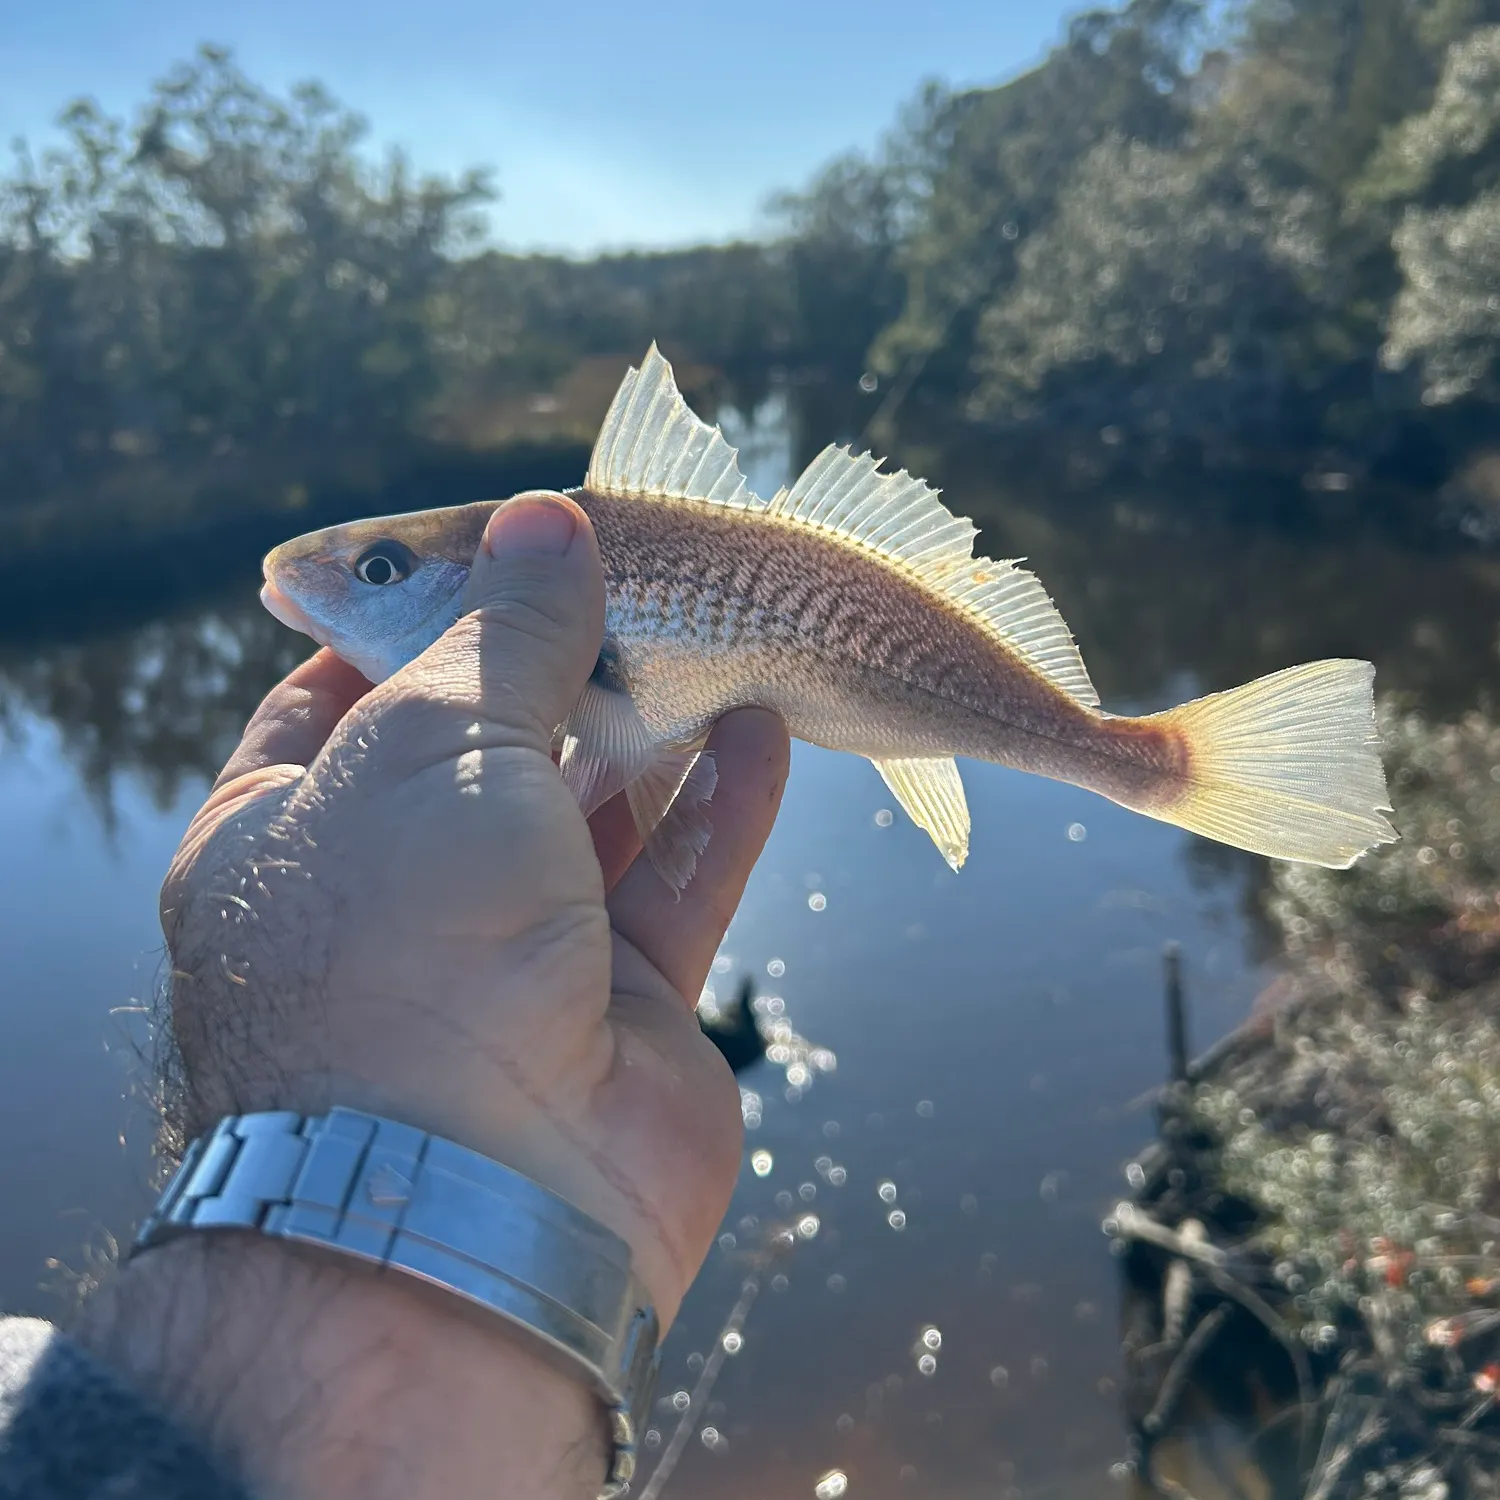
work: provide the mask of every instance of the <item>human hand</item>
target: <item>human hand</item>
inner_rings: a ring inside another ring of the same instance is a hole
[[[594,664],[603,627],[603,581],[591,525],[571,501],[526,498],[497,510],[471,576],[461,621],[420,658],[376,688],[324,651],[270,693],[185,837],[162,890],[162,917],[173,965],[172,1020],[183,1071],[185,1133],[198,1134],[225,1114],[280,1108],[315,1114],[337,1104],[367,1109],[447,1137],[506,1163],[564,1196],[623,1236],[665,1326],[703,1260],[731,1194],[741,1152],[738,1095],[730,1072],[697,1027],[692,1005],[774,819],[787,769],[788,741],[779,719],[754,709],[725,716],[709,741],[719,767],[710,844],[679,901],[644,859],[622,798],[585,820],[550,758],[553,731],[577,698]]]
[[[664,1321],[670,1320],[726,1208],[740,1156],[738,1094],[717,1052],[701,1037],[691,1007],[773,821],[786,771],[787,733],[771,714],[746,710],[724,719],[711,742],[719,770],[709,850],[679,902],[639,853],[623,797],[585,821],[551,761],[552,733],[584,688],[603,632],[603,579],[588,519],[570,502],[528,497],[501,509],[476,562],[459,624],[418,660],[376,688],[322,652],[271,693],[184,840],[163,890],[163,918],[174,965],[174,1026],[192,1092],[194,1131],[226,1113],[290,1107],[313,1112],[339,1102],[384,1113],[494,1156],[560,1193],[625,1237]]]

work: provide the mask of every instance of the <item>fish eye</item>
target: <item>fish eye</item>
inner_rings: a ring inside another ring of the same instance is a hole
[[[353,571],[360,580],[371,585],[382,586],[400,582],[411,574],[415,562],[409,551],[401,543],[388,539],[376,543],[360,554],[352,564]]]

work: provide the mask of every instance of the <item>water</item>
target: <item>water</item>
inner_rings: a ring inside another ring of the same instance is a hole
[[[1169,938],[1183,943],[1196,1047],[1237,1024],[1264,983],[1250,898],[1260,866],[1069,788],[987,767],[964,766],[975,830],[970,864],[956,877],[894,806],[872,767],[798,745],[783,813],[710,981],[727,996],[748,972],[760,998],[821,1053],[806,1075],[767,1061],[742,1076],[748,1118],[744,1171],[720,1241],[667,1343],[653,1452],[664,1451],[714,1355],[669,1494],[953,1497],[1103,1493],[1125,1443],[1118,1402],[1118,1279],[1098,1223],[1125,1186],[1122,1167],[1152,1129],[1139,1097],[1163,1075],[1160,951]],[[0,1249],[0,1306],[54,1317],[64,1311],[71,1280],[127,1231],[145,1202],[151,1112],[139,1097],[142,1017],[160,970],[155,890],[181,831],[249,708],[302,647],[253,605],[253,567],[206,582],[199,599],[124,600],[79,640],[12,621],[0,661],[0,880],[4,1045],[0,1050],[0,1195],[11,1215]],[[984,525],[991,555],[1027,555],[1065,610],[1108,706],[1146,709],[1318,654],[1371,655],[1387,685],[1451,714],[1494,687],[1500,570],[1489,555],[1441,536],[1404,544],[1371,525],[1297,535],[1238,518],[1211,497],[999,492],[988,459],[953,455],[923,465]]]

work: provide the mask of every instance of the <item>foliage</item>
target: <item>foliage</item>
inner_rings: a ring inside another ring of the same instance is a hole
[[[887,372],[913,356],[929,366],[929,380],[966,383],[977,319],[985,305],[1010,285],[1021,245],[1048,222],[1069,172],[1109,130],[1152,145],[1174,139],[1181,129],[1182,50],[1200,12],[1195,0],[1133,0],[1118,12],[1094,10],[1071,21],[1065,41],[1042,66],[999,88],[949,94],[929,87],[887,149],[886,160],[911,205],[904,240],[895,259],[907,287],[900,317],[878,338],[872,361]]]
[[[932,89],[868,171],[884,168],[905,194],[904,235],[892,258],[906,283],[902,313],[875,338],[870,361],[884,372],[920,371],[919,394],[1001,427],[1044,427],[1236,453],[1272,435],[1295,456],[1332,444],[1368,462],[1439,406],[1478,390],[1494,360],[1494,219],[1488,157],[1463,134],[1495,100],[1479,61],[1488,22],[1500,19],[1494,0],[1252,0],[1230,9],[1140,1],[1080,18],[1041,67],[1001,87],[948,96]],[[1424,363],[1425,387],[1396,374],[1413,357]]]
[[[1166,1436],[1183,1383],[1211,1367],[1212,1403],[1233,1421],[1277,1375],[1228,1331],[1258,1321],[1282,1353],[1276,1364],[1295,1380],[1295,1401],[1258,1429],[1257,1441],[1285,1415],[1303,1424],[1294,1464],[1272,1489],[1330,1500],[1380,1495],[1461,1499],[1493,1494],[1499,1429],[1494,1396],[1500,1365],[1500,951],[1494,896],[1500,865],[1500,724],[1478,712],[1448,724],[1430,722],[1388,699],[1379,710],[1401,842],[1343,872],[1276,865],[1267,907],[1285,966],[1242,1027],[1216,1044],[1160,1099],[1161,1136],[1128,1172],[1136,1195],[1105,1227],[1172,1257],[1162,1282],[1161,1311],[1128,1354],[1136,1381],[1161,1372],[1136,1407],[1143,1478],[1152,1479],[1156,1440]]]
[[[1360,197],[1415,199],[1425,196],[1459,201],[1471,193],[1476,167],[1486,167],[1485,180],[1491,180],[1500,161],[1500,26],[1479,28],[1451,45],[1430,108],[1407,119],[1387,135],[1355,193]]]
[[[0,201],[0,480],[14,499],[95,473],[113,455],[232,456],[263,448],[407,428],[439,385],[429,312],[455,249],[476,227],[472,211],[488,194],[480,175],[454,181],[416,176],[399,154],[373,169],[355,152],[364,125],[311,84],[280,101],[253,85],[218,51],[209,49],[162,82],[130,131],[83,102],[65,114],[66,144],[37,162],[22,153]]]
[[[1248,1089],[1245,1079],[1205,1082],[1194,1093],[1194,1115],[1218,1140],[1223,1190],[1255,1204],[1266,1217],[1257,1242],[1278,1260],[1313,1321],[1331,1322],[1372,1291],[1399,1287],[1399,1318],[1415,1357],[1425,1320],[1462,1309],[1470,1301],[1465,1285],[1474,1258],[1494,1242],[1500,1198],[1493,1167],[1500,1149],[1500,1026],[1480,1003],[1448,1010],[1422,1000],[1400,1015],[1371,1015],[1349,1004],[1313,1003],[1288,1023],[1275,1051],[1275,1087]],[[1314,1101],[1306,1116],[1291,1119],[1287,1101]]]
[[[1420,360],[1426,402],[1439,405],[1463,397],[1487,382],[1500,349],[1500,27],[1479,29],[1452,46],[1431,108],[1394,131],[1377,165],[1376,182],[1387,192],[1412,200],[1392,240],[1404,276],[1382,357],[1393,368]]]
[[[993,415],[1066,424],[1080,416],[1197,436],[1278,424],[1290,376],[1284,336],[1308,311],[1298,274],[1316,268],[1322,251],[1310,192],[1279,193],[1241,159],[1225,155],[1191,157],[1110,134],[1080,164],[1049,225],[1022,246],[1012,288],[986,310],[980,325],[981,407]]]
[[[1398,369],[1414,357],[1421,360],[1424,384],[1423,400],[1437,406],[1467,395],[1490,379],[1500,347],[1500,227],[1500,190],[1492,190],[1459,208],[1409,212],[1394,240],[1406,281],[1393,313],[1390,336],[1383,353],[1387,363]]]
[[[1254,1204],[1263,1216],[1256,1242],[1283,1262],[1278,1271],[1314,1321],[1333,1321],[1376,1292],[1414,1360],[1429,1336],[1426,1320],[1463,1311],[1476,1297],[1472,1283],[1482,1262],[1487,1297],[1500,1221],[1500,1027],[1494,1012],[1500,973],[1500,912],[1495,897],[1500,870],[1500,726],[1481,713],[1439,726],[1386,704],[1381,716],[1400,840],[1346,872],[1278,865],[1266,905],[1290,966],[1291,988],[1238,1058],[1213,1071],[1193,1090],[1193,1114],[1217,1141],[1223,1189]]]
[[[655,337],[704,384],[717,372],[753,395],[778,367],[848,392],[873,374],[939,417],[1107,442],[1126,454],[1186,450],[1361,471],[1429,432],[1428,447],[1481,442],[1500,389],[1500,86],[1500,0],[1128,0],[1078,17],[1039,67],[993,88],[923,87],[882,142],[834,161],[806,186],[775,199],[770,241],[585,259],[511,255],[480,243],[488,179],[421,175],[399,156],[370,161],[363,122],[310,83],[281,96],[258,87],[212,47],[167,76],[128,125],[81,101],[63,114],[64,145],[36,159],[22,149],[0,187],[0,504],[26,535],[70,505],[123,503],[153,514],[200,518],[226,469],[272,498],[363,479],[425,443],[489,445],[536,433],[585,437],[622,365]]]
[[[1288,954],[1304,970],[1323,969],[1337,986],[1371,985],[1386,993],[1441,999],[1461,989],[1500,978],[1500,796],[1500,727],[1484,714],[1473,712],[1455,724],[1432,725],[1421,715],[1386,707],[1381,714],[1386,760],[1400,841],[1365,858],[1350,872],[1331,872],[1308,866],[1277,866],[1266,906]]]
[[[862,374],[872,341],[901,308],[902,282],[896,264],[910,206],[905,186],[893,161],[876,162],[856,152],[829,164],[805,192],[781,194],[770,205],[784,232],[780,255],[786,272],[795,351],[804,363],[846,376]]]

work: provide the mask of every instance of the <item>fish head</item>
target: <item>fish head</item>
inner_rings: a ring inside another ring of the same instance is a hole
[[[263,561],[262,603],[278,620],[327,647],[371,680],[379,682],[419,655],[458,619],[461,599],[486,521],[499,502],[479,503],[364,520],[313,531],[277,546]]]

